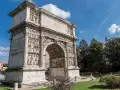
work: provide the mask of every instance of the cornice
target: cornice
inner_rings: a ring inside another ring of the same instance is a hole
[[[59,32],[56,31],[45,27],[40,27],[42,31],[46,32],[46,31],[50,33],[62,36],[68,38],[76,40],[77,38],[73,36],[69,35]]]
[[[18,7],[8,14],[9,16],[13,17],[14,16],[23,10],[27,7],[33,8],[37,7],[35,5],[27,1],[25,1],[18,6]]]
[[[64,37],[76,40],[77,38],[73,36],[69,35],[59,32],[56,31],[48,28],[39,26],[35,24],[28,22],[22,22],[22,23],[14,27],[9,30],[9,33],[13,33],[15,31],[19,29],[21,30],[27,27],[35,30],[40,31],[41,30],[45,32],[46,31],[48,31],[50,33],[63,36]]]
[[[64,23],[73,27],[74,28],[77,26],[73,24],[65,19],[62,18],[46,10],[45,9],[36,7],[34,4],[27,1],[25,1],[18,6],[18,7],[8,14],[8,15],[12,17],[16,15],[27,7],[29,7],[33,9],[35,11],[41,13],[43,13],[51,17],[52,18],[54,18]]]
[[[28,27],[33,28],[37,30],[39,30],[39,26],[38,26],[35,24],[28,22],[25,22],[25,21],[16,26],[8,30],[10,31],[7,32],[12,33],[16,30],[20,28],[24,28]]]
[[[28,69],[24,68],[21,68],[23,67],[19,68],[15,68],[7,69],[6,72],[16,72],[29,71],[46,71],[46,69],[40,68],[31,68],[33,69],[29,68]]]
[[[7,32],[12,33],[16,30],[20,28],[25,28],[25,22],[23,22],[18,25],[8,30],[10,31]]]

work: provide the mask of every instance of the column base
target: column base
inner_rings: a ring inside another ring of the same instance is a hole
[[[68,77],[69,77],[71,82],[80,82],[81,80],[81,78],[79,68],[70,68],[72,69],[68,69]]]
[[[47,82],[45,74],[46,70],[44,69],[30,69],[32,70],[28,69],[23,69],[21,70],[7,71],[5,75],[5,82],[11,83],[15,83],[16,82],[20,85],[22,86],[20,87],[26,86],[30,86],[34,83],[40,83],[38,84]]]
[[[68,69],[68,76],[71,78],[73,78],[77,76],[79,77],[80,75],[79,69],[74,68],[72,69]]]

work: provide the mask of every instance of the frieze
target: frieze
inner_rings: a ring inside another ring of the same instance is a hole
[[[75,58],[70,58],[72,57],[68,58],[68,65],[71,66],[75,66],[74,59]]]
[[[40,35],[40,32],[37,30],[29,28],[27,28],[27,32],[33,34]]]
[[[66,42],[62,41],[58,41],[58,45],[59,43],[64,49],[65,51],[66,47]]]
[[[35,54],[28,54],[27,63],[27,65],[38,65],[39,61],[39,55]]]
[[[44,36],[48,36],[52,38],[58,38],[56,39],[61,40],[67,42],[74,42],[72,41],[77,39],[72,36],[70,36],[63,34],[57,32],[43,27],[41,27],[41,29],[43,33]]]
[[[29,20],[35,22],[36,23],[40,23],[39,20],[39,13],[37,12],[34,11],[36,10],[30,9],[30,15]]]
[[[49,43],[55,42],[54,41],[54,39],[48,37],[44,37],[43,40],[43,47],[44,47]]]
[[[37,35],[29,33],[28,36],[28,52],[39,53],[40,51],[40,45],[39,47],[40,43],[39,40],[40,42],[39,37],[39,35]]]
[[[73,44],[67,44],[67,52],[69,53],[73,53]]]

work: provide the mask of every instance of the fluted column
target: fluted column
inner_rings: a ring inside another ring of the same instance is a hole
[[[65,63],[67,69],[69,67],[68,62],[69,62],[68,55],[68,44],[66,42],[66,58],[65,56],[66,63],[65,61],[66,65]]]
[[[40,66],[43,68],[45,68],[45,64],[43,56],[43,42],[44,36],[41,36],[41,48],[40,52],[41,50],[41,54],[40,57],[41,55],[40,61],[41,59]]]
[[[11,55],[11,47],[13,36],[12,34],[9,40],[10,40],[10,46],[9,57],[8,63],[8,67],[9,69],[9,64],[10,60],[9,62]]]
[[[74,57],[75,63],[75,67],[78,68],[78,65],[76,52],[76,42],[74,40]]]
[[[26,30],[24,33],[25,37],[25,41],[24,42],[25,46],[24,51],[24,65],[22,66],[26,67],[27,66],[27,62],[28,50],[28,34]]]
[[[75,51],[75,66],[78,67],[77,57],[76,48],[76,43],[74,43]]]

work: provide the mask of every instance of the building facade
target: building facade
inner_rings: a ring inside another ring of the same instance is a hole
[[[57,76],[65,75],[71,78],[73,78],[77,76],[79,77],[79,69],[77,64],[76,49],[76,42],[75,29],[75,25],[72,24],[66,20],[59,17],[41,8],[36,7],[35,5],[29,2],[25,1],[23,3],[19,5],[16,9],[9,13],[9,14],[12,18],[12,27],[9,31],[11,35],[10,40],[10,52],[9,56],[8,69],[6,73],[6,81],[11,82],[18,82],[24,84],[28,84],[36,82],[46,82],[46,77],[45,73],[48,68],[51,68],[52,75]]]

